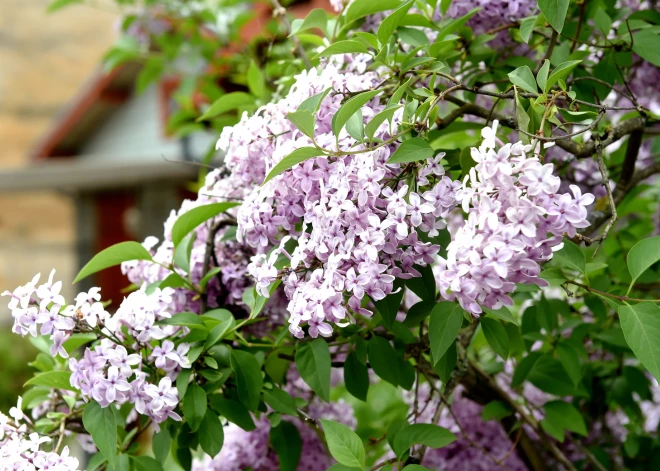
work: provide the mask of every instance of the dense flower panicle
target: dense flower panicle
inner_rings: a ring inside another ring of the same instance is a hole
[[[493,309],[512,304],[509,294],[514,291],[516,283],[546,285],[545,281],[539,278],[540,263],[551,259],[553,250],[560,248],[563,233],[574,237],[577,228],[588,227],[586,207],[595,200],[592,194],[582,194],[578,187],[572,186],[573,195],[558,193],[561,180],[553,174],[553,164],[541,164],[537,157],[528,155],[533,150],[520,142],[503,144],[496,136],[497,124],[496,120],[492,128],[485,128],[482,132],[483,141],[480,147],[472,149],[472,157],[477,164],[466,178],[464,187],[459,190],[457,196],[467,217],[463,226],[457,229],[447,250],[447,258],[441,260],[440,288],[444,298],[458,301],[468,311],[474,314],[482,313],[482,306]]]
[[[392,292],[395,278],[407,278],[419,275],[413,266],[430,264],[439,247],[420,241],[417,230],[436,234],[444,225],[443,219],[454,206],[455,183],[445,176],[439,161],[442,155],[430,160],[421,168],[416,191],[397,178],[403,171],[403,165],[386,163],[397,144],[385,145],[372,149],[358,143],[344,129],[336,140],[331,130],[331,120],[349,92],[373,89],[381,78],[374,72],[356,73],[330,64],[319,72],[313,71],[299,75],[289,95],[279,102],[264,107],[254,116],[223,132],[218,145],[226,151],[226,161],[233,174],[247,184],[262,182],[267,171],[295,149],[313,145],[311,139],[300,132],[286,118],[286,114],[295,110],[302,101],[329,88],[333,89],[320,104],[315,131],[315,141],[319,146],[341,152],[338,157],[321,157],[298,164],[247,195],[237,214],[239,239],[256,248],[277,247],[269,254],[257,254],[247,269],[255,279],[259,293],[268,297],[268,286],[280,275],[275,263],[281,254],[289,259],[288,273],[283,278],[284,291],[290,299],[288,307],[290,331],[299,338],[304,335],[303,326],[307,324],[311,337],[332,335],[332,324],[348,322],[351,313],[371,314],[360,306],[365,295],[377,301]],[[376,131],[376,138],[386,142],[400,123],[401,115],[396,112],[391,126],[386,122]],[[361,111],[366,122],[384,107],[376,97]],[[294,238],[297,244],[293,250],[286,251],[284,233]]]
[[[157,425],[169,417],[180,420],[174,409],[178,403],[178,393],[171,383],[181,369],[190,366],[187,358],[188,344],[182,342],[177,346],[171,341],[185,332],[180,327],[156,325],[158,321],[171,317],[169,309],[174,291],[170,288],[161,289],[157,288],[147,295],[145,286],[126,297],[114,314],[108,313],[100,301],[101,297],[99,287],[76,295],[75,304],[68,304],[60,294],[61,282],[53,282],[54,270],[46,283],[37,286],[39,275],[35,276],[31,282],[3,295],[10,297],[9,305],[14,319],[13,331],[23,336],[49,335],[52,342],[50,354],[68,359],[71,372],[70,383],[81,392],[85,399],[93,399],[103,407],[128,403],[134,404],[139,413],[149,415]],[[63,346],[73,333],[96,332],[101,340],[93,347],[86,347],[81,359],[71,358]],[[143,364],[152,363],[167,375],[156,384],[150,382],[142,370]],[[139,352],[145,352],[144,358]]]
[[[39,470],[60,471],[75,471],[79,469],[79,463],[78,459],[69,455],[69,449],[66,445],[60,452],[56,450],[52,439],[46,436],[42,436],[35,432],[30,433],[27,426],[30,420],[21,412],[21,398],[19,397],[18,405],[10,410],[10,417],[0,413],[0,471],[35,471]],[[41,448],[51,448],[50,452]]]

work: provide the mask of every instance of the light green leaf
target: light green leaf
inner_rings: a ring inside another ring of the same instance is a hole
[[[170,325],[187,327],[193,329],[207,329],[202,318],[198,314],[190,312],[181,312],[183,313],[178,313],[173,316],[169,318],[162,319],[158,324],[166,325]]]
[[[160,430],[159,432],[154,433],[152,440],[152,447],[153,453],[156,459],[162,463],[166,460],[169,455],[172,440],[169,428],[164,426]]]
[[[572,242],[565,239],[564,242],[564,247],[560,250],[554,253],[553,260],[562,267],[567,267],[578,271],[584,273],[586,266],[586,260],[584,255],[578,246]]]
[[[179,244],[176,248],[174,252],[173,258],[173,262],[177,267],[182,268],[187,274],[190,270],[190,260],[193,246],[197,236],[196,232],[190,232]]]
[[[461,327],[463,319],[463,310],[459,305],[449,302],[440,302],[434,307],[430,317],[429,330],[429,335],[433,364],[437,363],[456,339]]]
[[[52,0],[48,6],[46,10],[47,13],[52,13],[57,11],[65,7],[78,3],[83,3],[83,0]]]
[[[298,412],[294,398],[290,394],[283,390],[275,388],[271,390],[265,389],[263,391],[264,401],[274,410],[283,414],[287,414],[296,417]]]
[[[179,245],[182,240],[192,231],[200,225],[210,219],[240,204],[236,202],[221,202],[219,203],[213,203],[193,208],[179,216],[172,227],[172,241],[175,247]]]
[[[237,109],[251,106],[255,104],[255,97],[245,92],[232,92],[222,96],[215,101],[204,114],[197,119],[198,122],[212,118],[224,113]]]
[[[660,307],[652,302],[643,302],[638,304],[632,305],[624,304],[617,307],[621,325],[625,339],[635,355],[653,376],[660,382]]]
[[[38,386],[44,386],[56,389],[63,389],[73,391],[77,390],[70,383],[71,371],[48,371],[46,372],[37,374],[26,382],[25,386],[31,385]]]
[[[313,115],[317,113],[319,109],[322,102],[332,89],[333,88],[329,87],[320,93],[312,96],[308,98],[301,103],[297,109],[297,111],[307,111],[313,114]]]
[[[318,8],[312,10],[305,18],[304,20],[297,19],[292,22],[291,32],[289,36],[290,37],[298,33],[312,29],[317,28],[326,33],[326,30],[328,18],[326,11],[323,9]]]
[[[433,147],[432,149],[426,140],[416,137],[404,141],[396,150],[393,155],[389,158],[388,163],[392,164],[395,163],[405,163],[418,161],[427,159],[433,156],[434,152]]]
[[[509,341],[507,333],[505,329],[499,321],[486,317],[481,318],[481,324],[485,337],[489,344],[493,349],[503,360],[507,360],[509,349]]]
[[[559,65],[553,70],[548,79],[545,90],[550,91],[554,84],[561,80],[565,79],[572,71],[576,66],[582,62],[581,60],[571,61],[565,62]]]
[[[398,105],[396,106],[388,107],[383,110],[374,116],[365,126],[364,132],[368,139],[372,140],[377,130],[380,126],[385,120],[391,120],[394,113],[402,106]]]
[[[298,129],[310,138],[314,138],[314,133],[315,123],[316,119],[313,113],[307,110],[300,110],[293,112],[291,112],[286,115],[288,120]]]
[[[352,116],[368,102],[381,92],[381,90],[372,90],[370,91],[366,91],[354,96],[345,102],[339,109],[333,117],[332,122],[332,130],[334,135],[338,136],[350,117]]]
[[[281,173],[290,169],[297,164],[313,158],[325,155],[321,150],[313,147],[305,147],[294,150],[292,153],[285,157],[272,168],[267,175],[262,185],[266,183]]]
[[[378,39],[381,45],[387,44],[390,40],[392,35],[403,19],[412,5],[414,0],[409,0],[387,15],[381,23],[378,29]]]
[[[397,8],[401,4],[401,0],[382,0],[378,1],[370,0],[353,0],[344,11],[344,15],[347,24],[351,22],[369,15],[383,11],[392,10]]]
[[[346,124],[346,129],[349,135],[357,141],[360,142],[364,139],[364,119],[361,110],[359,110],[350,117]]]
[[[91,435],[95,445],[107,460],[111,468],[114,468],[117,450],[117,427],[116,416],[113,411],[112,406],[103,408],[96,402],[90,402],[85,407],[82,418],[85,429]]]
[[[541,11],[550,24],[557,33],[561,33],[563,29],[569,5],[569,0],[539,0],[538,5]]]
[[[331,359],[328,344],[323,338],[318,338],[303,344],[297,350],[295,356],[295,363],[302,378],[324,401],[329,401],[330,387]]]
[[[643,29],[633,34],[633,43],[632,48],[634,52],[644,59],[658,67],[660,67],[660,49],[658,45],[660,41],[660,36],[654,31],[647,29]]]
[[[496,310],[483,307],[482,308],[485,313],[491,316],[517,325],[517,323],[513,315],[508,309],[507,307],[503,306]]]
[[[220,323],[215,326],[210,330],[205,342],[204,347],[204,351],[205,351],[214,346],[217,342],[221,340],[227,332],[235,323],[234,319],[232,318],[224,321]]]
[[[654,264],[660,260],[660,235],[642,240],[635,244],[629,252],[627,258],[627,265],[632,278],[628,291],[629,293],[634,284],[640,276]]]
[[[543,91],[547,91],[546,85],[549,72],[550,65],[550,61],[546,59],[543,64],[538,73],[536,78],[539,88]]]
[[[263,73],[259,68],[253,60],[248,67],[247,76],[248,88],[252,94],[258,97],[263,97],[266,93],[266,88],[265,81]]]
[[[224,438],[224,431],[221,421],[215,413],[207,409],[198,431],[199,443],[203,451],[207,454],[212,457],[216,456],[222,449]]]
[[[597,113],[590,111],[571,111],[561,107],[560,111],[562,116],[567,122],[578,123],[587,120],[593,119],[597,117]]]
[[[354,40],[343,40],[334,43],[319,53],[314,57],[325,57],[338,54],[352,54],[361,53],[368,54],[369,51],[365,45],[361,42]]]
[[[338,462],[346,466],[364,469],[365,461],[365,451],[362,442],[357,434],[344,425],[333,421],[321,419],[321,421],[330,453]]]
[[[139,242],[127,241],[116,244],[103,250],[93,257],[80,271],[74,280],[74,284],[90,275],[110,267],[118,265],[125,261],[142,260],[153,261],[152,256]]]
[[[404,427],[396,433],[393,443],[393,450],[400,459],[413,444],[421,444],[431,448],[441,448],[455,441],[457,437],[447,429],[433,424],[412,424]]]
[[[205,416],[207,409],[207,397],[205,392],[197,383],[193,382],[189,386],[183,400],[183,404],[182,408],[184,417],[190,428],[194,432],[198,430]]]
[[[239,400],[245,405],[248,410],[255,412],[259,405],[263,384],[263,380],[260,365],[255,356],[250,353],[239,350],[233,350],[230,359],[231,366],[236,376],[237,387]]]
[[[534,16],[523,19],[520,24],[520,31],[521,37],[525,43],[529,44],[529,40],[532,34],[537,20],[537,16]]]
[[[227,399],[217,394],[209,395],[211,408],[218,412],[229,421],[237,425],[246,431],[251,431],[257,428],[250,413],[244,405],[239,402],[229,399]]]
[[[511,83],[524,90],[532,93],[536,93],[538,92],[535,79],[533,74],[531,70],[528,66],[519,67],[508,74]]]

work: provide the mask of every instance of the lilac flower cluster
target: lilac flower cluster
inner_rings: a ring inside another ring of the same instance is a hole
[[[69,449],[66,445],[60,452],[53,446],[51,451],[42,450],[43,445],[53,441],[50,437],[42,436],[35,432],[30,433],[27,426],[32,424],[30,420],[21,410],[21,401],[19,397],[19,403],[9,411],[9,416],[0,413],[0,471],[35,471],[39,470],[62,471],[75,471],[79,469],[78,459],[69,455]]]
[[[173,411],[179,402],[176,388],[172,387],[172,381],[181,369],[190,366],[187,358],[188,344],[180,343],[176,348],[172,341],[162,339],[173,338],[184,331],[179,327],[157,325],[157,321],[171,317],[168,307],[172,302],[172,288],[158,289],[147,295],[146,286],[132,293],[124,300],[114,315],[107,312],[101,302],[100,288],[93,288],[88,292],[78,294],[74,304],[66,305],[65,299],[60,295],[61,281],[53,283],[53,271],[47,282],[37,287],[39,275],[35,276],[32,281],[12,292],[2,293],[11,298],[9,304],[14,320],[13,332],[24,336],[51,335],[51,355],[69,359],[70,384],[81,391],[84,398],[96,400],[103,408],[113,404],[120,405],[128,402],[135,405],[137,412],[151,417],[156,425],[170,417],[180,421],[179,416]],[[81,359],[71,358],[64,346],[71,334],[92,332],[97,334],[99,340],[93,348],[86,347]],[[141,367],[146,364],[152,364],[166,374],[157,384],[149,382]]]
[[[404,165],[386,163],[396,146],[390,130],[398,127],[402,115],[395,113],[391,126],[386,122],[376,131],[375,139],[393,144],[372,148],[357,142],[344,129],[336,139],[331,130],[331,120],[349,93],[375,88],[381,78],[374,72],[358,73],[343,71],[329,63],[323,70],[300,74],[286,99],[265,106],[258,113],[223,131],[218,145],[225,151],[227,166],[247,184],[261,183],[267,171],[295,149],[313,145],[312,140],[300,132],[286,118],[286,114],[295,110],[302,101],[329,88],[333,89],[321,103],[318,111],[314,138],[317,145],[332,151],[333,156],[308,160],[279,175],[247,195],[238,211],[238,239],[254,247],[280,246],[267,255],[262,253],[252,258],[248,271],[256,280],[258,292],[268,296],[268,287],[279,275],[274,263],[281,254],[291,259],[288,274],[283,280],[284,290],[290,300],[288,307],[290,330],[296,337],[304,337],[303,325],[307,324],[311,337],[332,335],[332,323],[346,322],[350,315],[347,310],[365,315],[371,314],[360,306],[365,295],[378,301],[392,292],[395,277],[408,278],[419,275],[413,266],[430,264],[439,247],[420,241],[417,230],[434,234],[445,225],[443,219],[454,206],[455,183],[448,178],[439,162],[442,155],[429,159],[420,170],[415,191],[403,180]],[[361,110],[366,122],[385,107],[376,98]],[[287,240],[282,233],[296,239],[297,245],[291,254],[283,247]]]
[[[494,309],[513,303],[508,294],[515,290],[515,283],[546,285],[545,281],[538,278],[541,263],[550,259],[553,251],[561,247],[562,234],[574,236],[577,228],[588,227],[586,207],[595,200],[592,194],[582,194],[578,187],[572,186],[573,195],[557,193],[562,180],[553,175],[553,164],[542,164],[536,156],[527,156],[533,150],[520,142],[503,144],[496,135],[498,121],[492,127],[482,129],[483,142],[480,147],[472,149],[471,156],[477,163],[456,195],[468,216],[463,226],[456,231],[447,250],[447,258],[441,260],[440,287],[442,296],[450,300],[458,300],[463,308],[474,314],[482,313],[481,305]]]

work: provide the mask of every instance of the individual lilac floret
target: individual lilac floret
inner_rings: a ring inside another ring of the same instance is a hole
[[[514,291],[516,283],[546,285],[545,281],[539,278],[540,264],[552,258],[553,251],[561,247],[562,235],[575,236],[576,229],[588,227],[586,207],[595,200],[592,194],[582,194],[577,186],[571,185],[572,194],[558,192],[561,182],[559,177],[553,175],[553,164],[543,164],[532,153],[531,147],[518,143],[502,143],[496,136],[498,122],[495,121],[492,128],[482,130],[483,142],[480,147],[472,149],[472,158],[477,162],[457,194],[467,218],[463,226],[456,230],[447,249],[447,257],[441,260],[442,268],[439,275],[441,293],[446,299],[459,301],[463,308],[475,315],[482,313],[482,306],[493,309],[512,304],[509,294]]]

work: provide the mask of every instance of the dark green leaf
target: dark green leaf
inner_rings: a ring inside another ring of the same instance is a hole
[[[553,259],[562,267],[567,267],[584,273],[586,265],[585,256],[577,245],[570,241],[565,239],[564,242],[564,247],[560,250],[554,253]]]
[[[136,471],[162,471],[163,467],[160,461],[148,456],[130,456],[130,460],[133,465],[133,469]]]
[[[457,437],[447,429],[433,424],[411,424],[401,429],[394,437],[394,445],[393,450],[399,458],[414,444],[421,444],[433,448],[441,448],[455,441]]]
[[[298,413],[295,401],[291,395],[285,391],[277,388],[271,390],[265,389],[263,391],[264,401],[274,410],[283,414],[287,414],[296,417]]]
[[[153,453],[156,459],[161,463],[165,461],[169,455],[172,440],[171,439],[169,428],[161,424],[161,428],[159,432],[154,433],[152,441],[152,447]]]
[[[660,49],[657,47],[660,40],[660,36],[656,32],[649,29],[643,29],[633,34],[633,43],[632,48],[634,52],[644,59],[658,67],[660,67]]]
[[[533,384],[538,388],[545,392],[559,396],[569,396],[574,395],[576,391],[572,381],[560,362],[553,358],[551,354],[546,354],[541,356],[533,366],[527,378]]]
[[[193,432],[197,431],[201,424],[207,410],[207,398],[206,394],[202,388],[194,382],[189,385],[189,386],[183,400],[183,411],[184,417]]]
[[[198,434],[200,446],[205,453],[212,457],[216,456],[222,449],[224,438],[224,432],[222,424],[216,414],[210,410],[207,410],[201,423]]]
[[[568,430],[586,437],[587,435],[586,425],[582,416],[576,408],[568,402],[562,401],[551,401],[544,405],[546,416],[542,423],[542,427],[545,423],[544,430],[548,424],[551,430],[561,430],[561,438],[555,436],[559,441],[563,441],[563,430]]]
[[[118,265],[125,261],[142,260],[152,261],[152,256],[139,242],[127,241],[116,244],[103,250],[93,257],[79,272],[74,281],[76,283],[90,275],[110,267]]]
[[[215,394],[210,396],[210,406],[228,420],[245,430],[250,431],[254,430],[256,426],[249,412],[243,404],[223,397],[217,394]]]
[[[347,391],[355,397],[363,401],[367,401],[367,395],[369,387],[369,376],[367,366],[359,360],[356,353],[350,352],[346,358],[344,365],[344,378]]]
[[[482,411],[481,416],[482,420],[486,421],[494,419],[496,420],[500,420],[505,417],[510,416],[513,412],[509,406],[503,402],[499,401],[492,401],[485,405]]]
[[[460,330],[463,319],[463,309],[455,303],[447,302],[441,302],[436,305],[431,314],[429,326],[429,336],[433,363],[436,364],[455,340]]]
[[[653,376],[660,382],[660,307],[652,302],[644,302],[633,305],[624,305],[618,306],[617,311],[619,315],[621,325],[626,341],[635,355]]]
[[[501,320],[515,324],[518,324],[510,311],[509,311],[507,307],[503,306],[496,310],[483,307],[483,311],[488,315]]]
[[[163,325],[170,325],[187,327],[193,329],[206,329],[203,319],[198,315],[194,313],[190,312],[183,312],[174,315],[170,318],[164,319],[158,322]]]
[[[297,350],[295,356],[295,363],[302,378],[324,401],[329,401],[331,365],[331,361],[329,349],[326,341],[321,338],[317,338],[300,346]]]
[[[434,366],[434,370],[438,375],[440,379],[443,383],[447,383],[457,363],[457,351],[456,342],[452,342],[444,355],[438,360]]]
[[[481,325],[486,339],[495,352],[504,360],[506,360],[508,356],[509,346],[509,341],[507,333],[505,329],[499,321],[484,316],[481,320]]]
[[[260,400],[263,383],[261,368],[255,356],[247,352],[238,350],[233,350],[231,354],[231,366],[236,376],[238,390],[239,400],[245,405],[247,409],[253,412],[257,410]]]
[[[569,376],[573,382],[574,386],[577,386],[581,378],[581,368],[578,355],[574,349],[567,343],[559,343],[557,346],[557,353],[560,361]]]
[[[295,471],[299,463],[302,451],[302,442],[298,428],[293,423],[286,421],[282,421],[276,426],[271,428],[269,438],[278,457],[279,463],[279,470],[284,471]]]
[[[532,369],[538,361],[542,355],[540,352],[531,352],[525,357],[521,360],[516,369],[513,376],[511,386],[513,388],[520,386],[527,378]]]
[[[373,336],[368,343],[368,356],[370,365],[373,371],[381,378],[398,387],[400,380],[399,361],[396,352],[388,340],[379,336]]]

